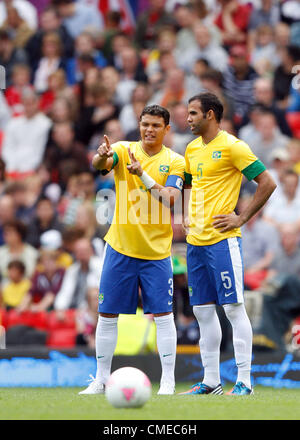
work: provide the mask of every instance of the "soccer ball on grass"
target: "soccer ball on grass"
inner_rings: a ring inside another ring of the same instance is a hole
[[[111,405],[117,408],[141,407],[150,399],[152,388],[151,383],[147,375],[137,368],[129,367],[123,367],[113,372],[106,383],[105,394],[107,399]]]

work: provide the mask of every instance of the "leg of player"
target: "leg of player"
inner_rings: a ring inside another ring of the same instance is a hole
[[[156,324],[157,334],[157,348],[159,353],[162,369],[162,374],[160,384],[160,388],[158,392],[159,395],[171,395],[175,393],[175,363],[176,357],[177,335],[173,313],[169,313],[167,314],[154,314],[154,320]]]
[[[118,328],[117,330],[118,315],[107,315],[100,314],[98,320],[95,337],[96,352],[97,368],[96,377],[92,379],[90,385],[78,394],[103,394],[105,391],[105,385],[111,373],[111,367],[113,355],[116,347]]]
[[[227,317],[232,326],[233,334],[233,344],[236,363],[238,370],[237,380],[235,385],[231,391],[226,394],[232,395],[248,395],[253,393],[250,376],[251,370],[252,344],[252,328],[244,304],[239,304],[226,304],[223,306]]]
[[[220,378],[220,347],[222,336],[221,328],[215,304],[206,304],[204,305],[194,306],[193,309],[194,314],[198,322],[200,330],[200,340],[199,342],[201,358],[204,370],[204,376],[202,381],[192,386],[190,390],[180,394],[214,394],[219,395],[223,394]]]

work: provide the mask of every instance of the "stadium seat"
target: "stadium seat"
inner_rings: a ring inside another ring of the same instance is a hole
[[[293,136],[300,139],[300,112],[289,112],[286,114],[286,118],[289,125],[293,134]]]
[[[5,309],[4,308],[0,308],[0,326],[5,326],[3,327],[7,328],[7,313]]]
[[[50,330],[47,339],[46,346],[54,348],[54,347],[67,348],[72,348],[75,346],[76,340],[76,335],[77,333],[75,329],[69,328],[63,328],[65,329],[60,329]]]
[[[47,313],[43,311],[42,312],[38,312],[36,313],[32,312],[28,312],[27,321],[27,325],[28,325],[37,329],[43,330],[47,329]]]
[[[36,312],[36,313],[29,311],[25,311],[21,313],[17,313],[14,309],[6,312],[6,328],[8,328],[17,325],[24,325],[32,327],[37,329],[44,330],[47,328],[47,312]]]
[[[75,315],[76,311],[74,309],[70,309],[65,312],[65,318],[63,321],[58,319],[57,316],[56,311],[52,311],[48,313],[47,324],[47,328],[50,332],[51,330],[66,329],[74,329],[75,327]]]

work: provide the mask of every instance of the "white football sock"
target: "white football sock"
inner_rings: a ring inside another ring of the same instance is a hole
[[[96,329],[95,341],[96,349],[97,371],[96,376],[96,380],[104,384],[106,383],[111,373],[111,364],[117,341],[118,328],[117,324],[118,320],[118,317],[110,318],[99,316]]]
[[[199,325],[200,331],[200,338],[199,342],[201,358],[204,370],[204,376],[202,382],[210,387],[214,388],[221,383],[220,376],[220,346],[222,337],[222,333],[219,319],[216,310],[215,304],[206,304],[208,305],[194,306],[193,311]]]
[[[161,383],[166,382],[170,384],[175,384],[175,362],[176,358],[177,338],[177,333],[175,325],[173,313],[153,318],[156,324],[157,343],[157,347],[160,358],[162,369]]]
[[[227,304],[222,307],[224,307],[225,313],[232,326],[233,334],[233,344],[236,363],[238,370],[237,382],[241,381],[249,388],[251,388],[251,380],[250,376],[251,372],[252,344],[252,328],[244,304]]]

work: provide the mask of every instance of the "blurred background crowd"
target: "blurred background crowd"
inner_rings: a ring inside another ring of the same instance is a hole
[[[109,226],[97,221],[97,214],[108,207],[105,198],[97,197],[101,189],[114,190],[113,175],[101,176],[91,167],[91,160],[105,133],[112,142],[139,140],[138,121],[140,112],[146,104],[159,104],[170,109],[171,129],[165,140],[166,146],[181,154],[193,137],[187,123],[187,99],[202,91],[211,91],[219,97],[225,107],[221,128],[246,141],[271,172],[278,186],[265,208],[242,228],[245,271],[246,303],[255,332],[254,342],[257,349],[296,350],[294,327],[300,312],[300,50],[300,0],[290,0],[3,0],[0,4],[0,65],[5,68],[5,87],[0,94],[0,263],[2,320],[10,318],[11,342],[20,343],[21,337],[12,324],[29,324],[18,318],[49,313],[58,326],[66,326],[71,311],[76,334],[72,333],[72,343],[94,347],[93,336],[97,318],[98,286],[104,247],[103,238]],[[184,234],[181,226],[174,222],[173,260],[174,270],[174,307],[179,344],[198,344],[199,330],[188,302]],[[256,184],[243,181],[238,210],[254,194]],[[228,325],[220,309],[220,318],[224,329],[223,347],[227,345]],[[64,346],[64,341],[53,338],[52,344]],[[150,321],[137,314],[143,325]],[[124,316],[124,327],[129,321]]]

